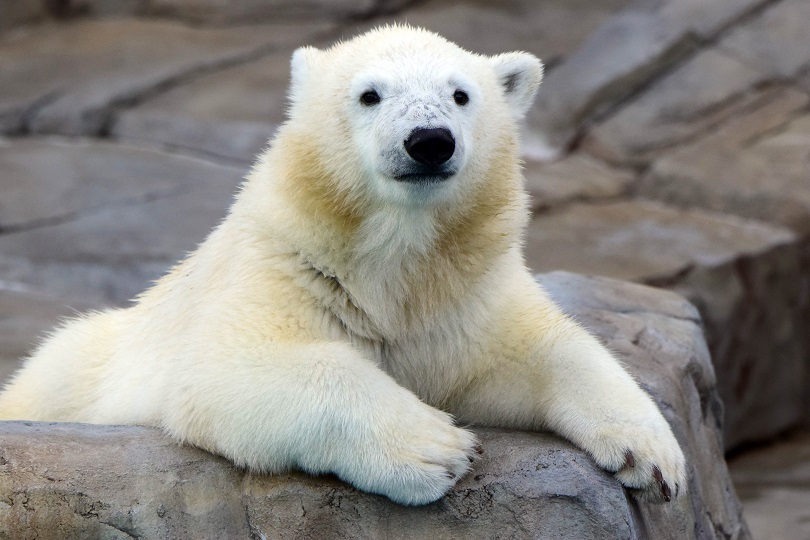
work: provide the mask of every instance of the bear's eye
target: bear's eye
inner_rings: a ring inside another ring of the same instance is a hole
[[[469,101],[469,97],[467,93],[458,89],[453,95],[455,103],[461,106],[466,105]]]
[[[379,95],[376,91],[371,90],[363,93],[360,97],[360,103],[366,106],[371,106],[379,103],[381,99]]]

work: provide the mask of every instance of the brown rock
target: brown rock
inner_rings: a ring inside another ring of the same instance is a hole
[[[803,266],[804,248],[791,231],[765,224],[697,210],[680,210],[643,200],[604,204],[574,205],[537,217],[530,226],[527,247],[527,264],[537,271],[558,269],[630,279],[671,289],[689,298],[701,311],[718,379],[719,392],[726,406],[724,437],[728,449],[746,441],[767,438],[799,423],[806,414],[805,388],[809,370],[810,340],[805,329],[810,301],[808,289],[796,286],[807,279]]]
[[[3,444],[0,459],[0,536],[19,538],[100,536],[111,538],[382,538],[568,538],[580,540],[614,538],[667,539],[749,538],[723,459],[718,426],[719,408],[711,366],[694,309],[674,294],[625,283],[559,273],[541,277],[553,298],[601,335],[658,402],[688,456],[689,491],[668,505],[646,505],[634,501],[609,474],[598,469],[584,453],[553,435],[479,429],[484,455],[448,495],[436,503],[422,507],[402,507],[378,496],[361,493],[331,477],[315,478],[296,473],[271,477],[246,474],[219,458],[196,449],[179,446],[150,428],[14,422],[0,423]]]

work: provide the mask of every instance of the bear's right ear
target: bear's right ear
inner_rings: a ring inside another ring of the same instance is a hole
[[[315,71],[315,67],[320,51],[314,47],[306,46],[295,50],[291,59],[291,73],[290,96],[294,102],[296,97],[301,91],[301,89],[307,88],[311,74]]]
[[[513,115],[519,121],[524,117],[532,103],[535,94],[543,78],[543,64],[539,59],[530,53],[520,52],[511,52],[490,57],[490,62],[501,85],[505,95],[507,103],[511,106]]]

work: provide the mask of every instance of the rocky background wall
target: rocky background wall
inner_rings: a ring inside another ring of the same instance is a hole
[[[413,516],[388,507],[389,531],[410,530],[421,519],[462,531],[473,515],[506,515],[457,502],[492,496],[501,510],[527,517],[520,534],[552,538],[565,529],[564,516],[577,516],[620,537],[680,538],[688,521],[694,538],[746,537],[719,448],[731,451],[731,472],[754,538],[810,539],[810,161],[810,3],[806,0],[496,0],[440,1],[388,0],[10,0],[0,2],[0,379],[7,377],[40,335],[64,315],[99,306],[123,305],[201,239],[223,215],[238,182],[283,117],[289,55],[300,44],[324,45],[386,21],[405,21],[433,29],[466,47],[487,54],[523,48],[546,60],[547,75],[526,126],[524,157],[535,213],[527,241],[527,261],[538,273],[560,269],[633,281],[677,292],[697,306],[716,375],[712,375],[697,332],[673,353],[669,344],[682,339],[660,315],[697,324],[694,315],[666,311],[670,296],[644,300],[647,289],[626,287],[631,303],[576,301],[571,310],[612,343],[635,343],[653,360],[662,349],[672,365],[629,362],[660,403],[673,404],[669,415],[695,462],[689,506],[664,515],[635,505],[562,441],[543,436],[485,434],[491,456],[514,456],[487,462],[440,507]],[[99,516],[136,509],[127,478],[152,447],[169,464],[186,460],[152,432],[14,425],[0,429],[0,536],[14,537],[33,523],[74,523],[89,536],[103,520],[124,525],[104,533],[150,538],[163,529]],[[285,502],[314,493],[302,511],[348,519],[324,493],[340,493],[358,515],[382,511],[380,505],[327,481],[250,479],[209,464],[235,483],[231,497],[247,504],[248,535],[259,537],[286,518],[305,539],[319,518],[307,524],[288,503],[282,518],[255,502],[276,489]],[[88,476],[73,458],[91,450],[104,456],[94,500],[73,497]],[[585,509],[579,514],[532,512],[519,505],[545,498]],[[569,289],[559,287],[560,298],[599,296],[608,282],[584,280],[581,294]],[[573,495],[562,486],[573,462],[588,488]],[[166,465],[148,486],[176,484],[181,465]],[[537,479],[529,491],[510,483],[516,476]],[[186,507],[163,507],[163,515],[196,515]],[[606,514],[627,527],[581,517]],[[696,376],[701,391],[687,391]],[[547,464],[554,474],[535,476]]]

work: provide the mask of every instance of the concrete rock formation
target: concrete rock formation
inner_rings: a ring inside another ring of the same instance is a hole
[[[471,471],[444,499],[424,507],[401,507],[382,497],[361,493],[334,478],[315,478],[296,473],[271,477],[249,474],[202,450],[179,446],[152,428],[16,422],[0,424],[0,538],[337,538],[559,538],[604,540],[609,538],[668,539],[749,538],[724,460],[720,429],[721,410],[712,369],[695,308],[676,295],[637,285],[559,272],[539,277],[560,305],[604,338],[658,403],[688,456],[689,484],[687,493],[667,505],[640,504],[578,448],[552,435],[477,428],[484,452]]]

